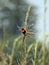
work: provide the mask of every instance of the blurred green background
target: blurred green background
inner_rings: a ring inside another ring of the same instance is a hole
[[[38,7],[34,5],[32,5],[26,2],[26,0],[0,0],[0,65],[49,65],[49,51],[46,46],[46,42],[47,36],[46,36],[44,32],[44,34],[42,39],[44,40],[42,41],[41,42],[38,38],[38,30],[36,26],[37,24],[38,15],[40,14],[37,13]],[[21,32],[18,27],[19,26],[23,28],[25,26],[24,22],[25,23],[26,14],[28,10],[28,7],[31,5],[32,6],[30,10],[29,16],[27,22],[28,20],[27,25],[26,27],[28,32],[30,32],[31,36],[29,39],[29,37],[25,39],[24,40],[23,42],[23,36],[24,36]],[[45,28],[45,23],[46,21],[45,16],[46,12],[43,8],[44,12],[44,17],[43,15],[45,22],[44,21],[44,26]],[[44,1],[44,7],[46,3]],[[45,30],[43,31],[45,32]]]

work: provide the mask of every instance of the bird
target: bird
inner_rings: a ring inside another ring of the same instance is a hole
[[[29,37],[30,35],[30,33],[24,28],[22,28],[21,31],[23,34],[24,35]]]

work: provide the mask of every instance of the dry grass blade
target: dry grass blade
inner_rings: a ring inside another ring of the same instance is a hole
[[[33,65],[36,65],[36,63],[37,51],[39,40],[37,39],[35,44],[35,48],[34,59]]]
[[[15,50],[14,52],[17,41],[22,37],[20,35],[19,37],[15,39],[13,45],[12,52],[10,60],[10,64],[8,65],[12,65],[13,58],[14,54]]]
[[[45,34],[46,30],[46,0],[43,1],[44,5],[44,38],[42,46],[43,56],[43,58],[42,65],[45,65],[45,48],[46,38]]]
[[[29,13],[31,8],[31,4],[28,8],[28,10],[26,14],[25,23],[25,29],[26,29],[28,17],[29,17]]]

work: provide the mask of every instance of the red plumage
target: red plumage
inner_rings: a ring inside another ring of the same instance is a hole
[[[21,31],[25,36],[26,31],[27,30],[23,28],[22,27]]]

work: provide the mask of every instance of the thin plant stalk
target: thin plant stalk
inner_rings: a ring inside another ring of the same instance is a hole
[[[5,34],[6,36],[5,31],[6,30],[4,24],[3,27],[3,39],[2,48],[2,52],[5,46]]]
[[[26,36],[24,35],[22,42],[24,46],[24,65],[26,65],[27,61],[26,60]],[[25,29],[26,29],[28,21],[29,13],[31,9],[31,5],[30,4],[26,13],[25,22]],[[21,63],[21,65],[22,65],[22,64]]]
[[[38,44],[39,40],[37,38],[35,46],[34,58],[33,65],[36,65],[36,61],[37,53]]]
[[[28,21],[29,15],[31,9],[31,5],[30,4],[26,13],[25,24],[25,29],[26,29]],[[25,40],[24,49],[24,56],[25,54],[24,59],[24,65],[26,65],[27,61],[26,60],[26,38],[25,36]]]
[[[19,36],[18,38],[14,40],[12,51],[10,59],[10,64],[8,65],[12,65],[13,59],[14,54],[17,41],[21,38]]]
[[[46,34],[46,0],[44,0],[44,39],[42,45],[43,57],[42,65],[45,65],[45,49],[46,37],[45,32]]]
[[[29,5],[28,10],[26,13],[25,24],[25,29],[26,29],[28,21],[29,14],[31,9],[31,5]]]

